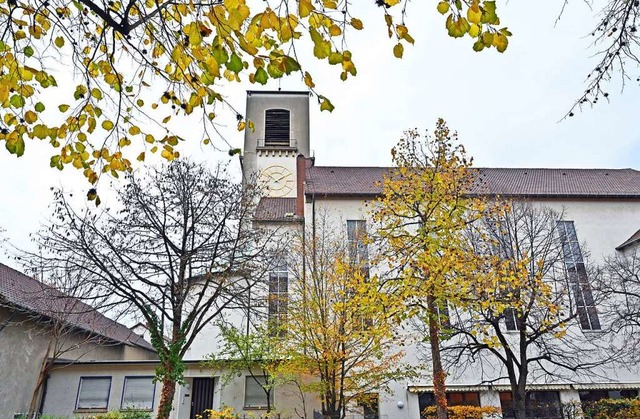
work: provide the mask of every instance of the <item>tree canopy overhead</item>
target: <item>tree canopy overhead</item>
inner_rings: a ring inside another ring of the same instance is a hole
[[[172,117],[190,115],[202,123],[206,144],[214,134],[217,105],[226,102],[220,91],[220,84],[244,80],[263,85],[269,80],[295,74],[317,95],[320,109],[332,111],[332,102],[317,91],[307,63],[300,59],[298,52],[304,48],[312,50],[314,56],[329,65],[340,68],[339,77],[343,80],[356,75],[356,54],[347,49],[346,36],[351,32],[365,29],[365,24],[357,16],[353,2],[330,0],[290,0],[255,2],[243,0],[176,1],[168,0],[78,0],[70,2],[59,0],[0,0],[0,140],[11,153],[22,156],[28,139],[47,141],[55,149],[50,164],[60,169],[69,164],[80,169],[91,183],[96,183],[101,173],[107,172],[115,176],[130,169],[134,159],[144,161],[146,152],[159,153],[169,161],[180,155],[176,148],[182,138],[166,126]],[[450,0],[433,5],[443,16],[448,33],[453,37],[471,36],[475,50],[492,47],[502,52],[507,47],[509,32],[500,26],[495,0]],[[405,45],[415,43],[405,22],[410,4],[408,0],[377,0],[364,7],[376,8],[385,22],[391,42],[388,51],[401,59]],[[253,127],[238,114],[238,128]]]

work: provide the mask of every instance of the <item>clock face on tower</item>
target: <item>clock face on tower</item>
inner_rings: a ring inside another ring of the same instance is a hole
[[[274,197],[283,197],[289,194],[293,190],[295,183],[292,172],[283,166],[274,165],[268,167],[261,171],[260,176],[260,182],[266,190],[266,195]]]

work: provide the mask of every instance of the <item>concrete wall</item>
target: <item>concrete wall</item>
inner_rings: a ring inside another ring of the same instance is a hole
[[[47,385],[47,391],[44,398],[43,414],[67,416],[72,417],[76,414],[82,414],[75,410],[81,377],[111,377],[111,385],[109,396],[108,410],[120,410],[125,376],[154,376],[156,363],[140,364],[133,363],[119,364],[95,364],[75,364],[57,367],[51,373]],[[161,383],[155,383],[154,409],[159,404]]]
[[[15,412],[27,412],[43,360],[47,357],[47,348],[53,337],[50,327],[23,314],[0,306],[0,325],[6,325],[0,331],[0,418],[12,417]],[[56,340],[64,350],[60,357],[73,360],[78,359],[84,360],[97,359],[123,359],[123,345],[95,345],[85,333],[68,334]]]

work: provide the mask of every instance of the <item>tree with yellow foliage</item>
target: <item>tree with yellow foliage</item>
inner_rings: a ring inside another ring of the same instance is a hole
[[[262,85],[286,75],[298,75],[317,97],[321,110],[332,111],[332,102],[317,90],[307,63],[300,60],[298,51],[307,48],[320,60],[339,69],[339,77],[343,80],[356,75],[357,52],[347,50],[345,40],[349,33],[365,29],[351,1],[313,0],[249,2],[245,0],[172,1],[166,0],[0,0],[0,140],[10,153],[21,156],[29,139],[49,142],[52,147],[51,167],[72,166],[82,171],[91,184],[95,184],[102,172],[116,175],[131,169],[133,160],[144,161],[147,153],[158,153],[169,161],[179,156],[176,146],[184,139],[167,125],[171,119],[190,116],[202,123],[205,133],[202,142],[207,145],[216,133],[216,118],[225,102],[220,85],[245,80]],[[470,36],[475,41],[474,49],[494,47],[501,52],[507,47],[508,30],[501,28],[494,0],[445,0],[437,4],[437,10],[445,16],[447,30],[452,37]],[[404,21],[410,5],[406,0],[377,0],[378,9],[386,24],[394,55],[401,59],[405,45],[415,43]],[[239,129],[253,126],[236,111]],[[371,1],[367,7],[377,7]]]
[[[600,323],[601,293],[591,287],[590,278],[594,273],[589,270],[572,222],[563,220],[563,214],[541,206],[516,201],[504,203],[495,202],[482,219],[467,228],[468,248],[477,255],[474,267],[465,269],[461,274],[469,278],[472,287],[464,304],[451,313],[448,339],[441,349],[448,368],[460,371],[469,368],[482,373],[482,383],[506,383],[510,385],[511,406],[508,413],[519,419],[544,416],[542,413],[561,416],[559,403],[541,404],[526,387],[533,383],[547,383],[554,380],[574,380],[602,373],[601,366],[616,359],[620,353],[603,333],[585,335],[582,331],[599,331],[606,326]]]
[[[315,227],[299,238],[289,259],[289,268],[294,278],[289,284],[288,310],[281,334],[282,360],[278,368],[280,374],[287,377],[316,377],[317,379],[300,383],[301,390],[319,395],[323,417],[330,419],[343,419],[350,409],[365,405],[377,405],[377,393],[383,390],[389,381],[411,375],[403,361],[402,342],[394,333],[399,311],[403,309],[397,294],[385,292],[382,279],[369,271],[368,258],[363,258],[364,246],[350,247],[345,234],[343,238],[324,216]]]
[[[414,316],[425,325],[424,335],[430,346],[434,389],[438,419],[446,419],[445,371],[442,366],[440,352],[442,329],[446,321],[448,304],[463,305],[472,286],[464,276],[454,274],[470,266],[468,259],[474,256],[466,251],[463,232],[468,224],[478,217],[483,206],[482,200],[464,195],[471,187],[474,179],[463,146],[456,144],[457,136],[449,131],[445,122],[440,118],[433,134],[422,137],[416,130],[408,131],[392,151],[394,167],[384,179],[382,195],[372,209],[372,215],[377,224],[377,232],[387,261],[390,267],[397,270],[399,292],[403,295],[407,310],[402,312],[407,316]]]

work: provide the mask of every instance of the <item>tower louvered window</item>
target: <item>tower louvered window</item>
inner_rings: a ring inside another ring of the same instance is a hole
[[[286,109],[268,109],[265,114],[265,147],[290,147],[290,111]]]

